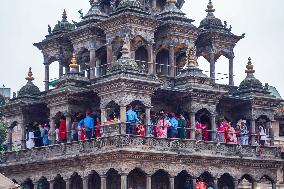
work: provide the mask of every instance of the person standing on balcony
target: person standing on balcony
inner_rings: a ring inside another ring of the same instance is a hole
[[[72,141],[78,141],[78,119],[79,118],[75,117],[73,122],[71,126],[71,129]]]
[[[260,142],[259,142],[261,146],[264,146],[266,142],[266,131],[262,124],[259,126],[259,130]]]
[[[168,129],[168,137],[171,138],[176,138],[177,136],[178,122],[176,118],[175,119],[175,114],[173,113],[169,113],[167,117],[168,117],[169,121],[171,124],[171,125]]]
[[[60,119],[59,132],[59,140],[62,144],[62,142],[67,142],[67,138],[66,123],[66,118],[63,116],[62,115]]]
[[[127,107],[128,109],[126,113],[126,134],[135,134],[136,128],[136,124],[138,119],[137,117],[137,113],[134,111],[133,110],[131,105],[128,105]]]
[[[242,120],[241,123],[241,144],[244,145],[248,145],[248,141],[249,137],[248,136],[249,132],[247,128],[246,121],[247,120]]]
[[[85,131],[86,137],[89,141],[90,140],[92,136],[93,136],[95,123],[94,118],[91,117],[91,112],[89,111],[86,112],[86,117],[83,119],[78,123],[78,127],[81,129],[82,129],[84,124],[85,127]]]
[[[159,116],[157,127],[157,137],[160,138],[167,138],[167,131],[169,126],[171,126],[171,125],[170,121],[166,119],[166,117],[164,111],[160,111]]]
[[[186,139],[186,127],[187,125],[186,120],[181,112],[179,115],[179,120],[178,124],[179,128],[179,133],[181,134],[179,134],[181,139]]]

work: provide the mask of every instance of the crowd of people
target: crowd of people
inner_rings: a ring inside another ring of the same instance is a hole
[[[200,117],[196,117],[195,129],[190,122],[190,117],[185,113],[176,113],[166,112],[162,110],[157,113],[152,113],[149,122],[151,123],[147,123],[145,113],[139,113],[139,117],[136,111],[135,112],[130,104],[127,108],[126,117],[126,134],[133,135],[146,136],[146,132],[150,136],[161,138],[170,138],[191,139],[195,138],[198,141],[202,140],[205,141],[215,140],[220,143],[226,143],[246,145],[249,145],[250,134],[246,120],[240,120],[234,125],[226,119],[221,119],[219,123],[215,125],[216,131],[211,130],[210,120],[201,120]],[[94,138],[99,138],[103,135],[102,130],[100,116],[99,114],[94,114],[90,111],[87,111],[85,115],[77,115],[72,122],[70,133],[71,141],[76,141]],[[35,123],[30,127],[28,128],[26,144],[27,144],[27,148],[39,147],[48,145],[52,142],[50,136],[52,135],[49,124],[41,124]],[[67,142],[67,130],[66,119],[63,114],[55,127],[55,139],[57,143],[62,143]],[[257,143],[261,145],[265,145],[267,137],[266,130],[263,125],[259,125],[257,134],[258,138]],[[103,124],[106,125],[120,123],[119,113],[112,112]],[[196,135],[191,137],[192,134]]]

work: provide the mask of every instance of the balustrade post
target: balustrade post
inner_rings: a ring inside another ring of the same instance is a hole
[[[146,136],[150,136],[151,132],[150,133],[150,128],[151,120],[150,122],[151,117],[150,113],[151,109],[150,107],[146,107],[145,113],[146,115],[146,126],[145,124],[146,130]]]
[[[125,173],[121,173],[121,189],[127,189],[127,174]]]
[[[49,187],[50,189],[54,189],[54,180],[50,180],[49,183]]]
[[[12,143],[13,139],[12,134],[13,134],[13,130],[12,126],[9,126],[8,129],[7,144],[7,149],[8,151],[12,151]]]
[[[146,177],[146,189],[151,189],[151,177],[152,175],[151,174],[147,174]]]
[[[65,179],[66,187],[66,189],[71,189],[71,182],[70,178],[66,178],[68,179]]]
[[[272,182],[272,189],[276,189],[276,182]]]
[[[170,183],[170,189],[174,189],[175,184],[174,179],[175,177],[171,175],[170,174],[170,179],[169,177]]]
[[[106,175],[100,175],[101,181],[101,189],[106,189]]]
[[[252,146],[256,145],[255,144],[256,139],[255,130],[255,121],[253,118],[250,123],[251,123],[250,126],[251,141],[250,141]]]
[[[126,106],[120,106],[120,122],[121,120],[120,134],[126,134]]]
[[[84,177],[83,178],[83,189],[88,189],[88,176]]]
[[[195,132],[196,127],[195,118],[195,112],[191,112],[190,115],[190,122],[191,126],[190,131],[190,138],[191,140],[195,140],[196,138],[195,134],[196,130]]]
[[[210,116],[211,126],[211,141],[215,142],[216,140],[216,132],[217,134],[216,129],[216,118],[215,114],[214,114]]]
[[[69,112],[65,114],[66,118],[66,128],[67,138],[67,142],[72,142],[71,131],[71,127],[72,123],[71,118],[71,113]]]

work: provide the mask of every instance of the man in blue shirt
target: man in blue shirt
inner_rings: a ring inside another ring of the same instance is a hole
[[[174,113],[169,113],[168,116],[167,116],[171,124],[171,125],[168,129],[168,134],[169,138],[176,138],[177,136],[178,121],[177,120],[175,117]]]
[[[78,125],[79,128],[82,129],[83,124],[85,127],[86,138],[89,139],[91,139],[92,135],[93,137],[94,129],[94,124],[95,126],[94,120],[91,116],[91,112],[87,111],[86,113],[86,117],[79,122]]]
[[[126,134],[135,134],[136,125],[137,119],[137,114],[136,112],[132,110],[132,106],[130,104],[128,107],[128,111],[126,113]]]

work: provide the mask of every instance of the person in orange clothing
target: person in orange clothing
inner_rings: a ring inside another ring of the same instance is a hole
[[[67,137],[66,126],[66,120],[64,116],[61,116],[60,120],[59,131],[59,141],[60,143],[65,142],[67,141]]]
[[[196,189],[207,189],[207,184],[202,180],[201,180],[197,182],[196,185]]]

